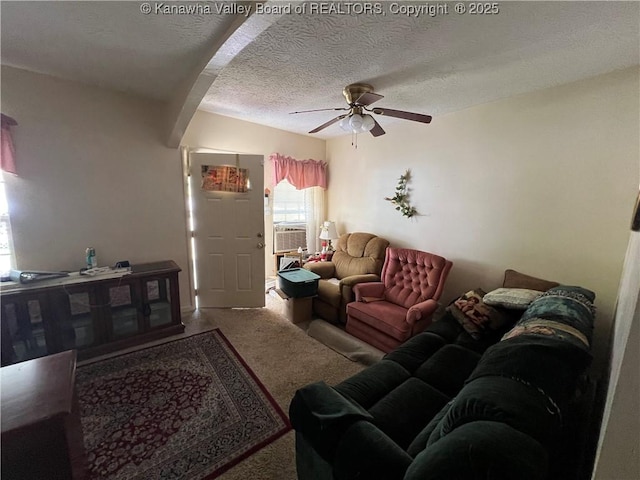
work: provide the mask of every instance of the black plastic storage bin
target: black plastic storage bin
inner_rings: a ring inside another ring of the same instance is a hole
[[[308,270],[300,268],[297,269],[285,270],[278,272],[278,287],[289,296],[294,298],[314,296],[317,294],[318,284],[320,276]]]

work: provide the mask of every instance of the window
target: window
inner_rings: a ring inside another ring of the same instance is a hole
[[[5,184],[3,172],[0,172],[0,273],[4,275],[6,273],[14,266],[13,255],[13,248],[9,218],[9,210],[5,190]]]
[[[319,242],[320,226],[324,220],[324,188],[317,186],[298,190],[284,179],[274,187],[273,202],[274,248],[274,253],[291,250],[295,250],[299,247],[305,248],[310,252],[319,251]]]
[[[305,205],[305,195],[304,190],[298,190],[287,181],[283,180],[276,185],[274,189],[273,202],[273,223],[276,224],[284,222],[289,223],[305,224],[307,221],[307,215]]]

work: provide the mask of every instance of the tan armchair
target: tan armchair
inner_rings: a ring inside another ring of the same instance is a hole
[[[313,300],[313,310],[315,314],[332,323],[346,323],[346,305],[354,299],[353,286],[359,283],[380,281],[380,274],[384,261],[386,247],[390,244],[387,240],[368,233],[359,232],[344,234],[339,238],[331,262],[315,262],[307,263],[304,267],[319,275],[318,295]]]

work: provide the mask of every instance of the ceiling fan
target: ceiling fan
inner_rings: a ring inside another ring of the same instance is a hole
[[[349,111],[334,118],[310,131],[311,135],[318,132],[337,122],[345,130],[354,133],[363,133],[369,131],[375,138],[386,133],[373,116],[366,112],[370,112],[374,114],[410,120],[428,124],[432,121],[432,116],[385,108],[367,108],[372,104],[385,97],[373,92],[373,86],[362,83],[354,83],[345,87],[343,91],[348,107],[310,110],[290,112],[294,114],[324,111]]]

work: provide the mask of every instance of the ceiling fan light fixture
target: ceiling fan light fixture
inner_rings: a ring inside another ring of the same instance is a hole
[[[351,117],[347,116],[343,118],[342,118],[338,124],[340,128],[348,132],[350,132],[352,131],[351,127],[349,123],[350,118]]]
[[[358,134],[370,132],[373,137],[378,137],[386,133],[374,117],[364,112],[370,112],[374,114],[403,119],[427,124],[431,122],[432,117],[428,115],[387,108],[367,108],[372,104],[385,97],[373,92],[373,87],[368,84],[355,83],[348,86],[342,91],[348,106],[343,107],[307,110],[290,112],[295,114],[300,113],[327,111],[331,110],[349,112],[337,116],[308,132],[309,134],[317,133],[326,128],[337,123],[341,129],[352,134],[352,141],[356,140]]]
[[[373,129],[375,125],[375,121],[373,117],[369,114],[367,114],[362,116],[363,120],[362,125],[360,130],[363,132],[367,132]]]
[[[351,128],[351,130],[355,133],[360,132],[364,122],[364,121],[362,116],[358,114],[353,114],[350,118],[349,120],[349,124]]]

